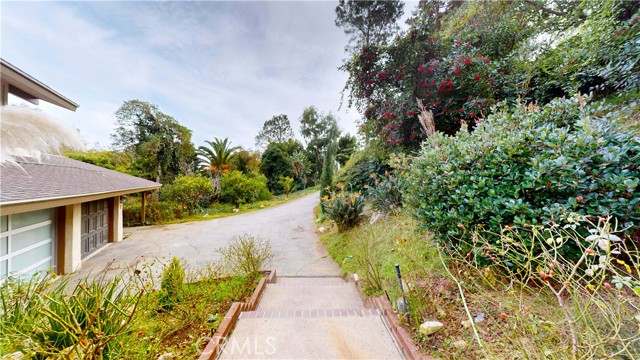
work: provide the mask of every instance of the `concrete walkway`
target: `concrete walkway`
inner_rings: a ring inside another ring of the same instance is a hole
[[[234,331],[223,349],[220,359],[403,359],[385,325],[378,310],[366,309],[353,283],[346,282],[338,277],[312,277],[294,278],[278,277],[276,283],[268,285],[256,311],[242,312]]]

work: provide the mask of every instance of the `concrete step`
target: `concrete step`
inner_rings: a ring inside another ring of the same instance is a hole
[[[353,286],[354,284],[346,281],[340,277],[284,277],[278,276],[275,284],[285,286],[296,286],[300,287],[315,286],[347,286],[345,285]]]
[[[339,283],[334,279],[330,281],[326,279],[313,279],[309,282],[304,282],[296,280],[285,280],[278,278],[277,282],[273,284],[268,284],[259,303],[257,310],[299,310],[322,309],[361,309],[365,307],[359,294],[354,285],[343,281]]]
[[[370,313],[365,316],[362,310],[362,316],[320,317],[275,317],[271,316],[249,317],[250,313],[258,314],[259,312],[243,312],[233,333],[224,346],[220,359],[403,359],[386,328],[380,316]],[[270,314],[264,311],[263,315]]]

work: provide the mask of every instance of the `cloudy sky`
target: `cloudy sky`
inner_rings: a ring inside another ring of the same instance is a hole
[[[287,114],[295,130],[299,131],[299,117],[306,106],[315,105],[322,111],[337,114],[342,129],[354,134],[359,114],[353,109],[340,108],[340,94],[347,76],[338,70],[343,58],[347,37],[334,23],[336,2],[320,1],[286,2],[280,1],[238,2],[1,2],[1,57],[81,105],[75,113],[40,102],[43,110],[78,129],[88,146],[107,148],[115,125],[114,113],[125,100],[138,99],[157,104],[159,108],[193,131],[193,142],[197,146],[214,137],[228,137],[234,144],[254,148],[254,139],[263,123],[273,115]]]

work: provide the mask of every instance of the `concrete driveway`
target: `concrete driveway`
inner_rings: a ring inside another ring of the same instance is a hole
[[[132,232],[131,236],[122,242],[113,244],[83,262],[81,269],[74,273],[73,278],[79,279],[85,276],[97,276],[104,275],[108,278],[133,267],[151,263],[155,259],[169,259],[173,256],[187,260],[188,268],[198,268],[220,259],[216,249],[227,245],[234,236],[248,233],[259,236],[270,241],[274,256],[269,267],[276,268],[279,276],[335,276],[341,274],[338,265],[331,259],[316,233],[313,211],[319,200],[318,193],[315,193],[275,207],[239,215],[205,221],[180,224],[150,226],[126,229],[125,232]]]

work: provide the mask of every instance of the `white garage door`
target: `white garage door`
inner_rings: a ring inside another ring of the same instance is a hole
[[[0,279],[10,274],[32,274],[41,270],[49,270],[55,265],[54,250],[52,211],[48,209],[38,211],[2,216],[0,218]]]

